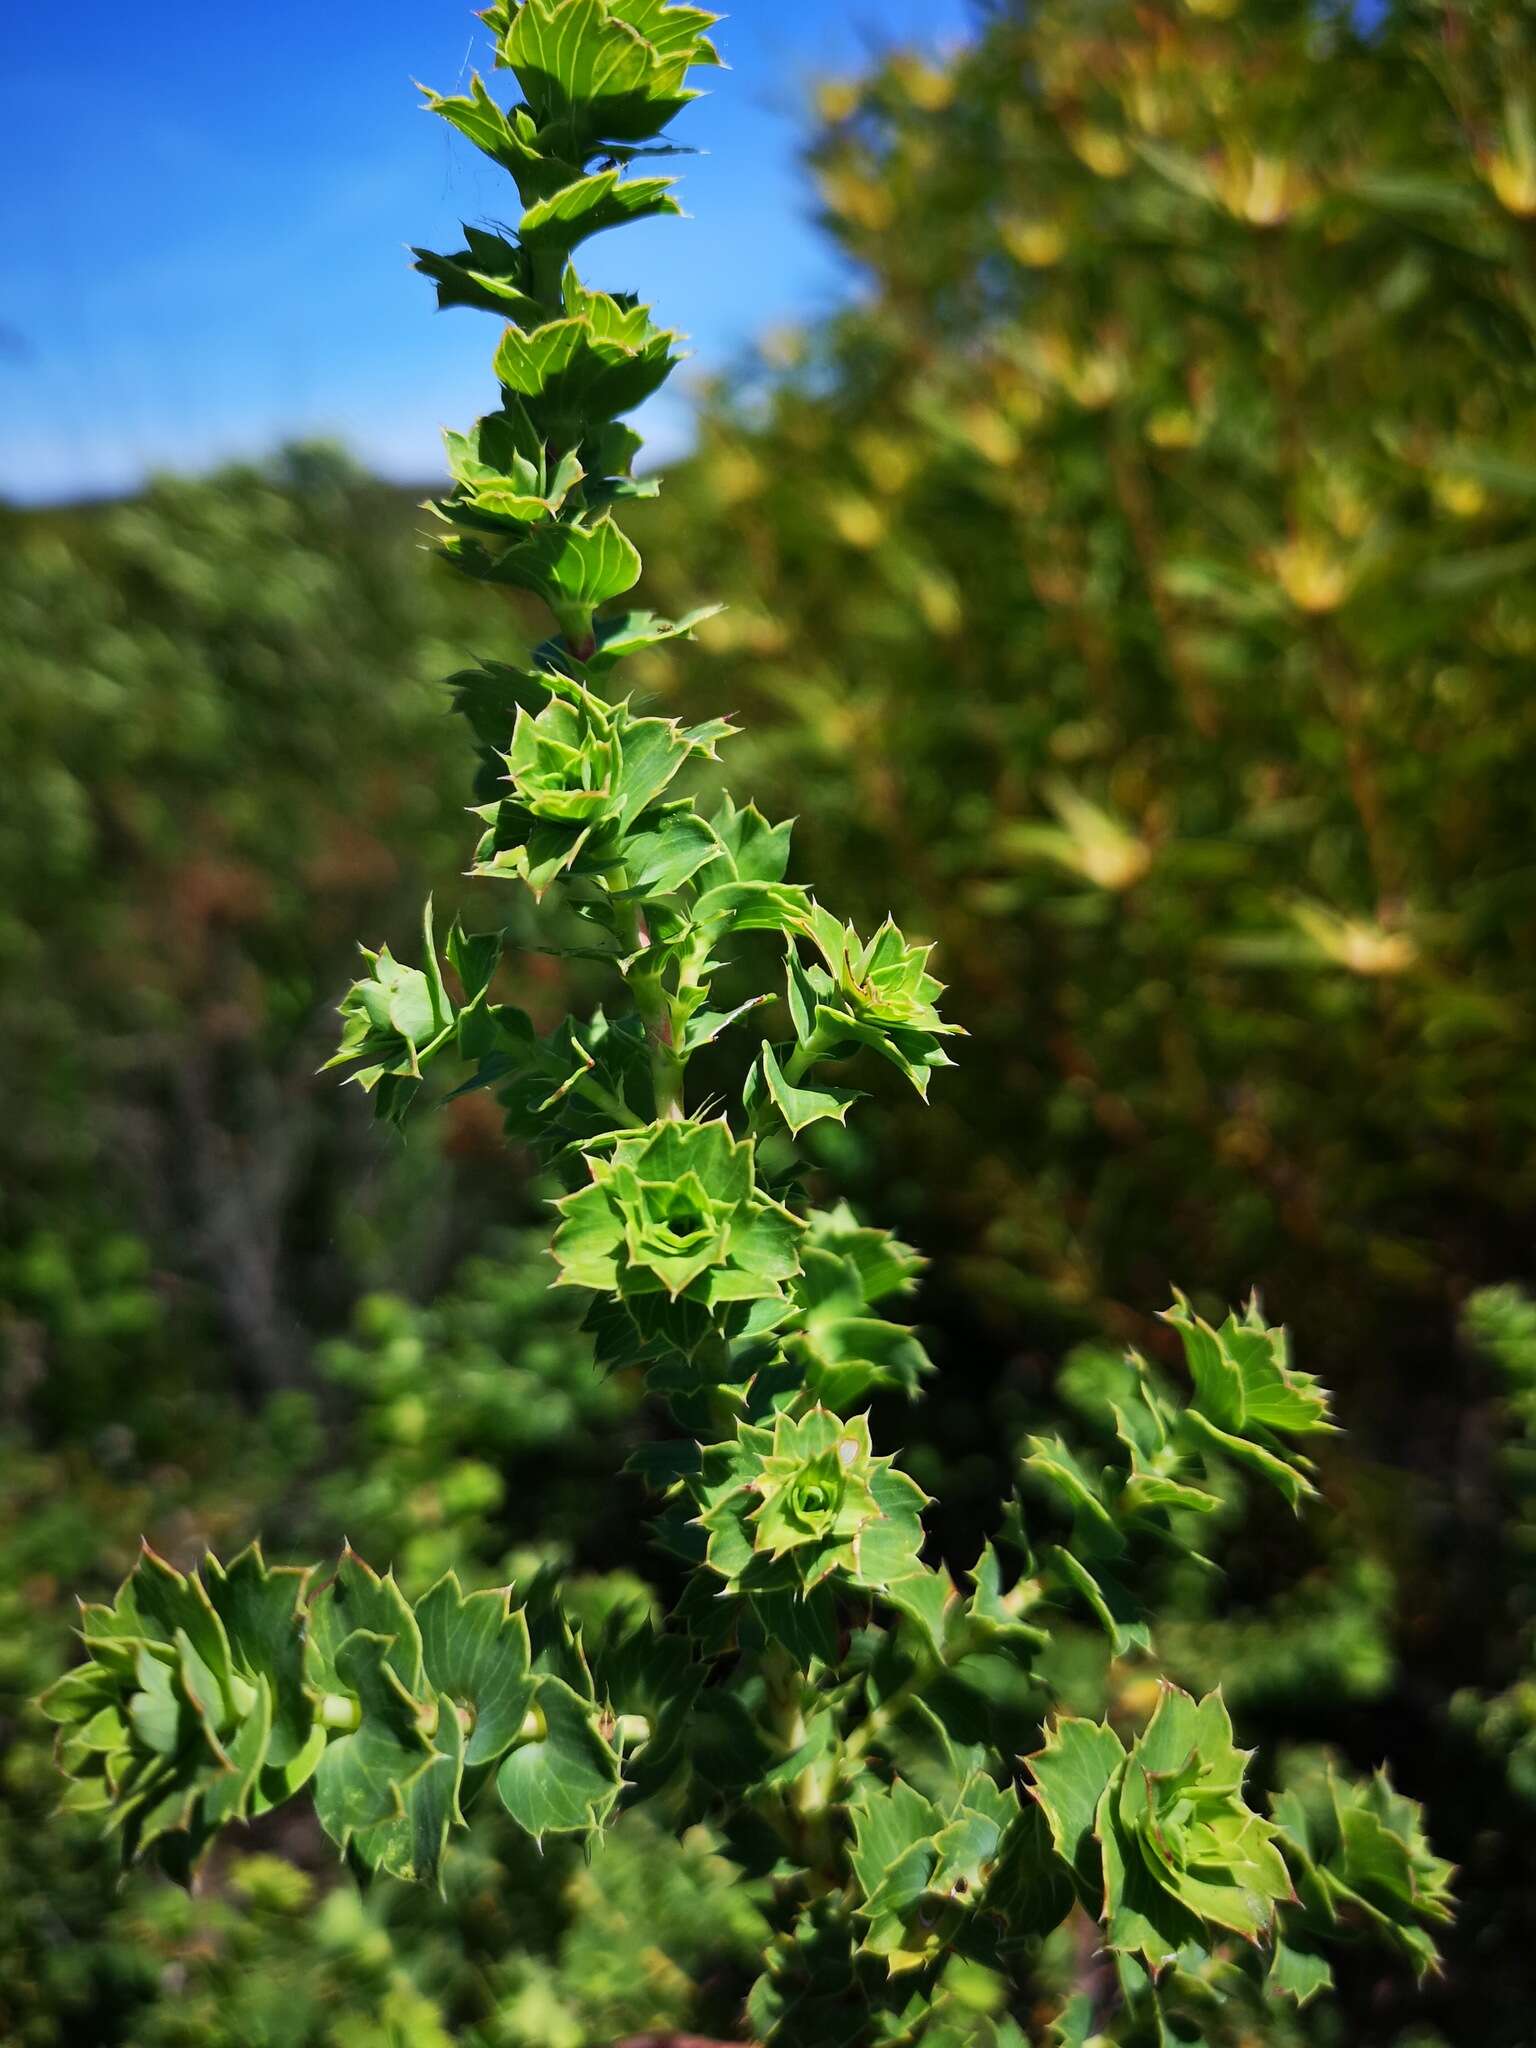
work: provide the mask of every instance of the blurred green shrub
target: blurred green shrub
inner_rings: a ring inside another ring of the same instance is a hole
[[[1493,1363],[1503,1380],[1502,1420],[1506,1434],[1500,1465],[1500,1484],[1489,1506],[1504,1515],[1515,1567],[1509,1591],[1507,1629],[1499,1644],[1509,1682],[1495,1694],[1458,1693],[1452,1701],[1452,1713],[1506,1769],[1511,1789],[1536,1807],[1536,1299],[1520,1287],[1507,1285],[1482,1290],[1465,1305],[1464,1325],[1468,1342]]]
[[[1235,1296],[1256,1277],[1378,1442],[1415,1455],[1445,1425],[1457,1391],[1443,1373],[1455,1300],[1526,1258],[1536,1193],[1533,1033],[1536,578],[1529,10],[1388,5],[1363,32],[1345,11],[1234,0],[1183,7],[1000,7],[972,46],[943,69],[901,55],[827,91],[813,157],[826,225],[861,287],[843,316],[780,343],[756,383],[712,395],[699,454],[649,518],[678,530],[647,551],[659,605],[674,561],[731,601],[700,636],[731,657],[755,782],[800,814],[813,868],[862,874],[865,912],[920,902],[977,1046],[932,1119],[894,1112],[875,1172],[897,1159],[910,1208],[943,1208],[950,1302],[980,1290],[1001,1324],[1126,1326],[1198,1245],[1214,1297]],[[657,693],[690,709],[690,666],[662,651],[650,664]]]
[[[371,1219],[410,1195],[420,1284],[441,1278],[443,1251],[432,1226],[433,1151],[369,1176],[378,1154],[329,1089],[313,1087],[359,927],[388,933],[420,898],[423,869],[445,870],[458,813],[437,772],[450,724],[436,676],[459,656],[457,592],[415,571],[412,516],[399,497],[323,449],[294,449],[265,469],[235,468],[200,482],[161,481],[129,504],[45,513],[0,513],[0,755],[8,764],[0,843],[0,1232],[11,1245],[69,1215],[82,1240],[121,1216],[205,1296],[229,1347],[229,1370],[257,1392],[297,1371],[308,1329],[346,1311],[350,1267],[372,1256]]]
[[[420,1593],[449,1569],[475,1581],[528,1577],[544,1561],[589,1568],[605,1557],[623,1556],[637,1498],[612,1477],[641,1428],[639,1375],[601,1375],[567,1296],[551,1293],[544,1240],[531,1235],[494,1238],[459,1270],[452,1287],[425,1308],[382,1292],[359,1301],[350,1332],[319,1347],[315,1367],[322,1383],[341,1392],[350,1414],[344,1459],[304,1485],[300,1546],[344,1527],[363,1553],[391,1558],[410,1594]]]

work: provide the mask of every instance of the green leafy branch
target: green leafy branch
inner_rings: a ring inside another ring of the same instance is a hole
[[[447,445],[450,487],[432,508],[452,568],[544,604],[556,630],[522,662],[487,659],[452,680],[479,762],[470,874],[528,891],[551,950],[607,967],[612,1002],[543,1034],[499,990],[511,977],[504,931],[452,929],[440,956],[429,904],[418,965],[378,949],[343,1001],[338,1055],[387,1121],[403,1123],[430,1077],[493,1094],[513,1135],[558,1179],[554,1284],[583,1290],[598,1363],[643,1376],[673,1428],[633,1460],[684,1589],[665,1625],[611,1625],[590,1645],[563,1611],[558,1583],[466,1593],[450,1575],[414,1601],[346,1549],[332,1578],[267,1567],[258,1549],[185,1576],[147,1550],[113,1604],[84,1610],[85,1661],[47,1694],[72,1807],[99,1813],[123,1849],[185,1878],[217,1832],[307,1790],[323,1829],[358,1869],[435,1883],[471,1802],[488,1787],[527,1835],[598,1838],[620,1812],[643,1803],[679,1830],[707,1818],[774,1898],[773,1936],[746,2013],[762,2042],[956,2042],[944,1972],[959,1959],[1012,1986],[1074,1911],[1100,1923],[1130,2034],[1242,1982],[1304,2002],[1325,1982],[1324,1939],[1376,1935],[1427,1968],[1450,1874],[1426,1848],[1415,1810],[1380,1781],[1289,1791],[1266,1819],[1250,1803],[1226,1707],[1165,1687],[1141,1732],[1052,1714],[1039,1659],[1061,1610],[1087,1605],[1121,1657],[1152,1648],[1136,1580],[1147,1553],[1189,1555],[1231,1469],[1273,1484],[1297,1510],[1316,1492],[1302,1444],[1330,1428],[1327,1397],[1255,1307],[1212,1328],[1179,1296],[1170,1312],[1193,1383],[1184,1401],[1134,1357],[1115,1396],[1108,1451],[1032,1438],[1023,1478],[1067,1527],[1050,1541],[1023,1500],[962,1580],[930,1556],[923,1489],[876,1443],[870,1403],[883,1393],[916,1398],[933,1367],[901,1310],[922,1261],[889,1233],[807,1200],[805,1133],[846,1117],[883,1061],[924,1097],[958,1036],[928,954],[890,919],[864,936],[789,877],[791,827],[695,781],[735,730],[726,717],[685,728],[620,689],[628,657],[688,637],[701,618],[613,610],[642,574],[619,513],[656,486],[635,476],[631,413],[669,376],[678,341],[636,300],[582,284],[573,253],[615,226],[678,211],[670,179],[639,170],[717,60],[710,13],[664,0],[497,0],[483,16],[520,97],[509,108],[483,83],[426,103],[512,177],[521,211],[510,236],[466,226],[463,250],[416,255],[443,304],[496,314],[498,407]]]

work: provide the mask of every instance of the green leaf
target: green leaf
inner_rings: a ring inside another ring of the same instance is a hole
[[[1222,1504],[1217,1496],[1204,1490],[1158,1474],[1135,1472],[1123,1484],[1116,1503],[1117,1512],[1129,1515],[1163,1509],[1204,1514],[1215,1513]]]
[[[753,1591],[779,1583],[778,1566],[791,1565],[801,1593],[812,1590],[836,1573],[876,1590],[921,1577],[922,1509],[927,1497],[889,1459],[873,1455],[867,1417],[841,1418],[828,1409],[815,1406],[799,1417],[777,1410],[769,1428],[743,1423],[733,1441],[705,1448],[694,1490],[702,1511],[698,1520],[708,1535],[707,1562],[733,1589],[741,1584]]]
[[[1093,2041],[1102,2038],[1095,2025],[1096,2003],[1091,1993],[1079,1992],[1071,1997],[1051,2024],[1052,2048],[1090,2048]]]
[[[492,1083],[500,1088],[509,1133],[535,1146],[545,1158],[563,1155],[569,1146],[603,1137],[650,1105],[650,1069],[643,1021],[635,1013],[611,1021],[600,1007],[585,1021],[568,1018],[544,1040],[537,1039],[530,1030],[513,1043]]]
[[[467,1003],[474,1003],[486,993],[501,958],[504,938],[500,932],[472,935],[466,934],[461,924],[456,921],[449,935],[446,951],[449,964],[459,980]],[[462,1031],[462,1012],[458,1020]]]
[[[887,1580],[879,1589],[881,1599],[915,1623],[926,1640],[928,1647],[937,1655],[944,1655],[948,1618],[956,1599],[956,1590],[947,1572],[930,1569],[920,1564],[916,1572]]]
[[[396,1640],[360,1627],[340,1641],[323,1660],[336,1692],[355,1700],[359,1717],[357,1728],[333,1736],[319,1761],[313,1781],[316,1814],[327,1833],[344,1851],[355,1834],[398,1818],[406,1812],[406,1798],[413,1781],[439,1755],[422,1727],[422,1704],[402,1682],[392,1661]]]
[[[1102,1851],[1104,1882],[1104,1916],[1107,1940],[1111,1947],[1142,1958],[1154,1978],[1174,1962],[1186,1946],[1203,1944],[1200,1920],[1173,1898],[1149,1873],[1137,1843],[1122,1832],[1116,1814],[1119,1778],[1110,1780],[1101,1797],[1094,1828]]]
[[[550,1833],[592,1833],[600,1829],[617,1799],[621,1773],[615,1753],[599,1732],[594,1708],[560,1678],[545,1676],[538,1679],[534,1706],[544,1725],[543,1735],[518,1747],[502,1763],[497,1776],[497,1789],[512,1819],[537,1840]]]
[[[973,1572],[969,1575],[973,1590],[967,1616],[972,1629],[982,1640],[995,1639],[1011,1643],[1021,1660],[1031,1651],[1045,1647],[1049,1640],[1049,1633],[1024,1618],[1033,1603],[1034,1589],[1022,1581],[1005,1593],[1002,1566],[994,1543],[986,1542]]]
[[[423,248],[412,248],[415,269],[436,283],[439,309],[461,306],[492,312],[503,319],[524,324],[538,321],[542,310],[537,300],[529,296],[530,262],[522,249],[498,234],[465,223],[466,247],[445,256]]]
[[[1045,1554],[1057,1577],[1086,1602],[1110,1639],[1112,1654],[1120,1658],[1137,1649],[1150,1651],[1152,1639],[1143,1609],[1120,1582],[1098,1562],[1092,1569],[1066,1546],[1050,1546]]]
[[[685,1295],[703,1305],[779,1298],[798,1269],[799,1219],[756,1186],[753,1144],[735,1139],[723,1120],[704,1121],[664,1118],[642,1130],[617,1136],[606,1156],[586,1155],[590,1184],[556,1203],[563,1217],[552,1247],[560,1271],[556,1282],[637,1296],[662,1293],[675,1302]]]
[[[349,1546],[342,1554],[335,1576],[310,1606],[307,1637],[307,1678],[316,1693],[348,1689],[339,1665],[341,1647],[360,1629],[386,1644],[385,1657],[406,1695],[418,1700],[425,1696],[421,1635],[413,1612],[390,1573],[380,1578]]]
[[[451,1829],[465,1825],[459,1802],[465,1762],[464,1732],[453,1701],[444,1696],[436,1701],[437,1717],[430,1759],[399,1786],[402,1811],[398,1816],[354,1833],[351,1848],[371,1867],[383,1869],[401,1880],[441,1887],[443,1862]]]
[[[811,1030],[801,1042],[820,1056],[847,1057],[855,1046],[869,1047],[896,1067],[925,1101],[932,1071],[954,1064],[935,1034],[864,1021],[844,1011],[818,1002],[810,1015]]]
[[[421,1635],[425,1678],[432,1689],[468,1715],[468,1732],[462,1759],[470,1768],[497,1760],[516,1739],[535,1694],[526,1616],[511,1609],[509,1587],[464,1595],[455,1574],[449,1572],[416,1605],[415,1614]]]
[[[772,997],[765,993],[750,998],[730,1011],[699,1010],[689,1017],[681,1040],[681,1050],[687,1056],[713,1042],[731,1025],[760,1007]]]
[[[1382,1772],[1365,1781],[1349,1778],[1330,1765],[1305,1768],[1271,1803],[1281,1841],[1296,1868],[1304,1910],[1302,1928],[1309,1937],[1336,1938],[1341,1926],[1405,1955],[1420,1976],[1436,1966],[1439,1951],[1430,1929],[1451,1919],[1453,1868],[1430,1849],[1417,1804],[1398,1795]]]
[[[617,526],[604,517],[591,526],[551,523],[536,528],[524,539],[492,556],[476,541],[449,542],[446,547],[456,564],[480,579],[527,590],[542,598],[557,615],[580,615],[630,589],[639,577],[641,565],[637,550]]]
[[[1331,1431],[1327,1394],[1314,1377],[1296,1371],[1290,1364],[1286,1331],[1265,1328],[1256,1299],[1250,1302],[1242,1321],[1229,1314],[1218,1332],[1194,1314],[1184,1296],[1175,1291],[1175,1306],[1161,1318],[1178,1329],[1195,1386],[1195,1404],[1218,1428],[1249,1435],[1271,1431],[1283,1434],[1306,1434]]]
[[[182,1706],[175,1667],[156,1658],[146,1646],[140,1651],[137,1672],[139,1690],[128,1703],[128,1713],[135,1735],[150,1750],[163,1757],[173,1756],[179,1746]]]
[[[633,410],[664,383],[678,360],[671,350],[677,335],[653,326],[644,307],[623,307],[616,299],[598,292],[582,292],[567,315],[526,330],[514,325],[505,330],[495,358],[495,372],[505,391],[520,399],[541,429],[575,442],[594,422],[611,420]]]
[[[751,804],[738,808],[729,792],[725,792],[712,820],[721,853],[721,861],[732,881],[772,884],[782,882],[789,860],[792,820],[771,826]],[[714,881],[725,880],[728,876],[715,876]]]
[[[1018,1797],[1012,1786],[1000,1787],[985,1769],[975,1772],[962,1789],[958,1807],[938,1837],[939,1860],[934,1879],[935,1888],[952,1897],[965,1897],[980,1892],[996,1863],[1005,1837],[1022,1815]]]
[[[1195,1389],[1195,1402],[1208,1419],[1223,1429],[1241,1429],[1246,1417],[1243,1376],[1239,1362],[1208,1323],[1193,1313],[1184,1297],[1176,1293],[1174,1309],[1163,1312],[1163,1319],[1178,1329]]]
[[[443,436],[450,472],[456,482],[452,494],[429,507],[446,523],[505,542],[521,538],[524,529],[554,520],[585,475],[576,453],[568,452],[553,463],[514,399],[506,410],[481,419],[467,436],[448,432]]]
[[[807,1217],[807,1244],[850,1264],[857,1270],[863,1302],[871,1306],[894,1295],[911,1293],[926,1261],[911,1247],[886,1230],[861,1224],[847,1203],[842,1201],[829,1210],[812,1210]]]
[[[636,897],[669,895],[682,886],[714,857],[716,846],[711,828],[691,811],[676,811],[661,821],[653,831],[633,833],[622,848],[632,893]]]
[[[856,1909],[865,1917],[874,1918],[900,1895],[908,1906],[921,1897],[937,1857],[934,1843],[944,1820],[937,1807],[899,1776],[887,1787],[866,1778],[848,1802],[854,1837],[848,1863],[864,1903]],[[912,1853],[920,1848],[928,1853],[914,1865]]]
[[[301,1757],[313,1735],[313,1705],[305,1690],[303,1638],[306,1595],[311,1574],[307,1568],[268,1567],[258,1544],[251,1544],[224,1568],[210,1553],[204,1566],[210,1599],[225,1627],[236,1667],[249,1678],[259,1677],[271,1688],[273,1724],[265,1761],[270,1765],[289,1765]]]
[[[697,43],[696,37],[659,49],[605,0],[525,0],[516,10],[492,9],[492,21],[505,20],[499,60],[514,72],[538,126],[559,138],[563,153],[581,159],[603,143],[638,143],[654,138],[697,93],[683,83]]]
[[[425,968],[413,968],[395,960],[386,945],[376,953],[360,947],[370,971],[367,977],[354,983],[339,1008],[343,1023],[340,1046],[324,1068],[363,1062],[348,1078],[375,1096],[375,1113],[399,1123],[425,1067],[449,1041],[454,1031],[454,1010],[445,988],[435,945],[432,902],[428,898],[423,915]]]
[[[1266,1981],[1271,1991],[1293,2000],[1298,2007],[1304,2007],[1318,1994],[1333,1989],[1333,1971],[1327,1959],[1308,1948],[1300,1947],[1283,1937],[1276,1937]]]
[[[716,65],[721,61],[707,39],[708,30],[726,17],[689,4],[678,4],[678,0],[609,0],[610,12],[630,25],[662,56],[672,58],[685,53],[692,65]]]
[[[525,211],[518,225],[521,245],[534,252],[554,251],[563,257],[587,239],[610,228],[652,216],[682,213],[670,190],[675,181],[664,176],[625,180],[617,170],[604,170],[585,177],[540,200]]]
[[[254,1698],[231,1734],[221,1744],[230,1769],[203,1793],[203,1822],[210,1836],[229,1821],[248,1821],[253,1810],[263,1810],[258,1791],[272,1742],[272,1689],[262,1676],[251,1681]]]
[[[713,945],[730,933],[754,930],[791,931],[798,928],[809,899],[804,891],[792,885],[743,882],[718,884],[702,890],[691,912],[691,923]]]
[[[788,1351],[805,1374],[807,1383],[826,1405],[841,1410],[877,1388],[896,1387],[913,1399],[934,1366],[910,1328],[864,1314],[867,1291],[863,1275],[853,1256],[838,1257],[826,1249],[803,1252],[802,1269],[794,1284],[795,1316],[780,1332]]]
[[[218,1827],[263,1812],[299,1788],[315,1767],[324,1736],[317,1738],[301,1669],[303,1572],[269,1573],[253,1546],[226,1573],[213,1558],[207,1561],[208,1582],[178,1572],[146,1548],[112,1606],[84,1609],[82,1633],[91,1662],[52,1687],[40,1705],[60,1725],[57,1758],[72,1782],[65,1800],[71,1811],[99,1813],[119,1838],[125,1861],[150,1853],[176,1881],[186,1883]]]
[[[863,1098],[860,1091],[839,1088],[794,1086],[787,1081],[771,1046],[765,1042],[760,1053],[763,1084],[772,1103],[794,1137],[815,1122],[828,1119],[844,1124],[849,1107]],[[752,1106],[751,1098],[744,1098],[749,1111]]]
[[[1235,1435],[1214,1425],[1198,1409],[1189,1408],[1180,1416],[1180,1429],[1195,1438],[1202,1448],[1216,1452],[1266,1480],[1281,1492],[1293,1508],[1298,1511],[1304,1499],[1315,1495],[1316,1489],[1307,1477],[1291,1463],[1248,1438]]]
[[[1026,1438],[1030,1453],[1022,1462],[1025,1470],[1044,1483],[1064,1501],[1070,1510],[1092,1528],[1095,1543],[1113,1555],[1125,1549],[1124,1539],[1102,1496],[1103,1475],[1090,1474],[1060,1436]]]
[[[806,1370],[808,1383],[823,1403],[841,1411],[871,1393],[884,1389],[899,1389],[909,1400],[917,1398],[923,1380],[936,1369],[922,1344],[908,1327],[869,1317],[847,1317],[819,1321],[787,1340]]]
[[[1002,1915],[1009,1945],[1050,1934],[1072,1910],[1076,1887],[1052,1852],[1048,1823],[1039,1804],[1026,1799],[1003,1840],[995,1869],[988,1879],[981,1902],[984,1911]],[[1097,1892],[1088,1903],[1095,1912],[1101,1902]]]
[[[470,96],[442,96],[423,87],[426,110],[440,115],[477,147],[520,180],[538,174],[542,160],[531,139],[515,119],[510,119],[490,94],[478,74],[471,77]]]
[[[1104,1857],[1107,1913],[1112,1944],[1143,1956],[1154,1977],[1173,1957],[1167,1946],[1185,1917],[1255,1942],[1274,1928],[1276,1904],[1293,1898],[1289,1876],[1276,1842],[1278,1828],[1245,1805],[1242,1788],[1248,1757],[1234,1743],[1230,1721],[1220,1695],[1212,1692],[1197,1704],[1189,1694],[1164,1683],[1154,1715],[1101,1800],[1096,1820]],[[1174,1908],[1173,1914],[1148,1891],[1148,1879]]]
[[[628,1738],[623,1757],[625,1779],[642,1798],[665,1782],[689,1748],[695,1704],[706,1674],[689,1639],[676,1633],[663,1635],[647,1615],[635,1624],[618,1615],[610,1617],[595,1653],[593,1675],[597,1696],[614,1720],[616,1743],[625,1742],[622,1725],[626,1716],[642,1722],[645,1734]]]
[[[209,1675],[223,1706],[232,1710],[232,1654],[225,1627],[202,1581],[195,1575],[183,1575],[145,1544],[141,1548],[140,1559],[130,1582],[133,1608],[156,1638],[170,1644],[180,1635]]]
[[[857,1531],[853,1539],[849,1577],[857,1584],[882,1589],[918,1575],[922,1569],[918,1554],[924,1538],[922,1511],[930,1499],[914,1481],[885,1460],[878,1461],[870,1485],[879,1516]]]
[[[587,657],[586,667],[591,672],[599,674],[627,655],[648,650],[676,639],[690,639],[697,625],[721,612],[723,605],[700,607],[675,621],[663,619],[648,611],[626,613],[599,623],[596,650]]]
[[[1084,1903],[1097,1912],[1102,1902],[1103,1880],[1100,1852],[1095,1832],[1097,1811],[1108,1786],[1125,1761],[1126,1750],[1112,1728],[1066,1715],[1047,1725],[1043,1747],[1023,1760],[1034,1782],[1034,1794],[1047,1821],[1053,1847],[1069,1868]]]

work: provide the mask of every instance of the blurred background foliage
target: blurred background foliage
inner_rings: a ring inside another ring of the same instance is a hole
[[[1061,1401],[1091,1430],[1117,1345],[1167,1352],[1148,1313],[1177,1279],[1209,1307],[1257,1284],[1349,1425],[1325,1467],[1336,1530],[1260,1514],[1233,1535],[1223,1582],[1169,1578],[1160,1640],[1175,1676],[1227,1688],[1247,1732],[1393,1762],[1464,1877],[1447,1978],[1419,1994],[1367,1972],[1275,2042],[1528,2045],[1536,1806],[1536,1311],[1527,1294],[1536,1206],[1536,15],[1509,0],[1388,7],[1369,21],[1281,0],[993,7],[947,69],[896,53],[823,92],[811,156],[825,223],[859,280],[849,306],[704,396],[698,447],[638,531],[657,608],[727,600],[696,648],[648,657],[643,684],[665,711],[742,714],[732,779],[798,825],[800,870],[861,919],[890,909],[934,939],[970,1042],[924,1116],[887,1091],[864,1136],[822,1141],[844,1185],[935,1255],[921,1309],[942,1374],[910,1429],[912,1471],[945,1497],[935,1539],[962,1566],[1023,1433]],[[590,1867],[481,1826],[441,1902],[339,1878],[319,1841],[258,1829],[192,1899],[113,1876],[90,1831],[56,1823],[44,1732],[24,1703],[68,1658],[66,1593],[109,1588],[142,1532],[179,1560],[263,1528],[283,1554],[324,1553],[341,1533],[420,1588],[449,1565],[482,1583],[558,1560],[590,1613],[649,1598],[639,1496],[617,1470],[648,1428],[631,1386],[598,1380],[526,1234],[541,1194],[467,1097],[440,1144],[379,1139],[350,1093],[316,1078],[355,939],[409,941],[426,890],[456,901],[466,839],[443,675],[517,636],[518,619],[427,568],[412,504],[320,449],[105,507],[0,515],[0,1458],[0,2038],[10,2043],[572,2048],[680,2026],[729,2036],[756,1939],[757,1908],[700,1838],[677,1850],[629,1825]],[[1112,1706],[1140,1681],[1070,1632],[1055,1650],[1069,1697]],[[558,1008],[554,962],[522,954],[518,1000]],[[479,889],[473,918],[520,915]]]

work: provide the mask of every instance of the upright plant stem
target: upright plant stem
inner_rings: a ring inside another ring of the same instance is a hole
[[[630,879],[627,868],[621,865],[609,870],[604,878],[613,901],[616,927],[624,954],[630,963],[627,972],[628,984],[645,1027],[658,1116],[681,1118],[684,1114],[683,1092],[686,1061],[675,1051],[672,1006],[658,972],[646,963],[651,939],[636,904],[629,899]]]

